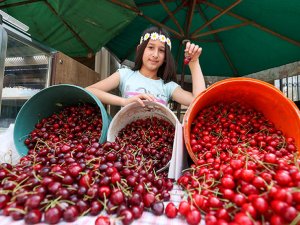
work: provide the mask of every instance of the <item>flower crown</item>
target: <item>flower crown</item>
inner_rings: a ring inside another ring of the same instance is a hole
[[[154,33],[147,33],[143,36],[142,36],[140,40],[140,44],[144,41],[148,40],[150,38],[152,40],[159,40],[164,43],[168,43],[167,44],[170,48],[171,51],[171,42],[169,38],[166,38],[166,36],[162,34],[158,34],[157,32],[152,32]]]

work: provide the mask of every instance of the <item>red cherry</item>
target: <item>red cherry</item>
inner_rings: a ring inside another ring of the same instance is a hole
[[[63,219],[67,222],[74,222],[76,220],[79,215],[79,214],[78,210],[76,206],[70,206],[64,210],[63,215]]]
[[[189,211],[186,216],[186,220],[189,225],[198,225],[200,223],[201,219],[201,213],[197,210],[194,209],[194,210]]]
[[[24,219],[25,223],[28,224],[36,224],[40,222],[41,222],[42,215],[41,211],[37,209],[32,209],[34,210],[31,210],[27,213],[25,214]]]
[[[167,216],[167,217],[171,218],[175,218],[177,216],[178,210],[174,204],[175,203],[169,202],[171,203],[168,203],[167,207],[166,205],[165,213]]]
[[[181,215],[186,216],[189,211],[191,210],[191,208],[190,204],[186,201],[181,201],[179,205],[178,210]]]
[[[146,208],[148,208],[152,206],[152,205],[155,201],[155,195],[152,193],[147,193],[143,195],[143,202]]]
[[[184,60],[184,65],[188,65],[191,59],[187,57],[185,57]]]
[[[95,225],[109,225],[111,224],[109,218],[109,217],[101,215],[100,216],[99,215],[95,221]]]

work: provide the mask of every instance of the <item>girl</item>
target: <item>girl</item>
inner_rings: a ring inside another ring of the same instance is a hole
[[[193,88],[192,93],[184,90],[176,83],[176,67],[171,52],[171,42],[168,33],[163,29],[156,27],[152,27],[145,30],[141,37],[140,43],[137,47],[135,65],[133,69],[122,68],[117,71],[105,79],[98,82],[86,88],[99,98],[102,103],[120,106],[124,106],[133,102],[138,102],[144,106],[143,100],[153,101],[157,101],[167,105],[170,99],[172,99],[180,104],[187,106],[191,103],[196,96],[205,89],[205,83],[198,59],[202,50],[199,46],[188,42],[185,49],[185,55],[190,58],[189,67],[191,72]],[[118,87],[123,97],[107,93]]]

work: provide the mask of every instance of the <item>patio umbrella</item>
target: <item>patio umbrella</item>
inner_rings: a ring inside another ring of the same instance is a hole
[[[106,47],[118,57],[121,62],[126,59],[133,60],[136,46],[139,42],[141,32],[151,25],[155,25],[165,28],[170,34],[172,38],[172,51],[178,66],[178,73],[187,74],[190,72],[186,69],[182,71],[183,53],[183,49],[182,44],[185,39],[191,40],[201,46],[203,50],[200,60],[204,75],[213,76],[238,77],[300,60],[300,0],[289,0],[285,1],[277,0],[225,0],[134,0],[135,4],[125,4],[118,0],[110,0],[120,7],[136,13],[138,16],[118,35],[106,44]]]
[[[125,9],[114,4],[106,0],[58,0],[0,0],[0,10],[15,18],[29,27],[28,33],[35,39],[50,47],[62,52],[70,56],[82,57],[90,56],[96,52],[113,37],[118,34],[121,30],[129,24],[132,19],[136,17],[136,13]],[[134,4],[132,0],[122,0],[122,4]]]

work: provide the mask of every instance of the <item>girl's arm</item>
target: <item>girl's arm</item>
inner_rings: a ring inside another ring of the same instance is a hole
[[[189,41],[186,45],[185,53],[189,55],[191,57],[191,61],[189,63],[189,67],[191,72],[192,80],[192,93],[184,90],[180,87],[176,88],[173,92],[172,96],[173,100],[183,105],[188,106],[189,106],[195,97],[200,93],[205,90],[205,82],[203,74],[200,65],[199,61],[199,57],[203,49],[198,46],[199,45],[191,44]]]
[[[122,106],[124,105],[124,98],[108,93],[110,91],[118,87],[120,80],[120,76],[119,72],[114,73],[108,77],[98,82],[87,87],[85,88],[89,91],[95,95],[102,103],[106,104]]]
[[[127,99],[113,94],[109,93],[108,92],[118,87],[120,82],[120,76],[119,72],[114,73],[108,77],[94,84],[87,87],[85,88],[89,91],[95,95],[102,103],[107,104],[120,106],[124,106],[133,102],[139,102],[143,107],[144,105],[143,100],[153,101],[156,99],[152,96],[147,94],[140,94]]]

